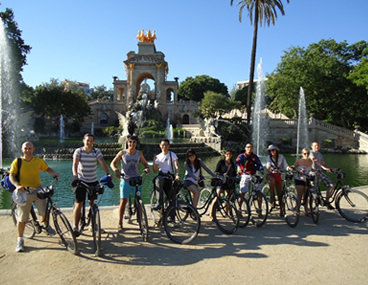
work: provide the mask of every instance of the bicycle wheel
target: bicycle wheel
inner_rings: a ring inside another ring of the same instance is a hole
[[[32,239],[35,236],[36,232],[36,228],[34,224],[32,219],[29,219],[28,222],[25,223],[25,227],[23,235],[24,238]],[[14,201],[11,206],[11,215],[14,223],[17,228],[17,205]]]
[[[180,244],[185,244],[189,243],[194,240],[197,236],[199,232],[200,226],[200,217],[198,213],[194,207],[188,203],[175,201],[168,209],[165,213],[164,218],[164,228],[167,235],[173,242]]]
[[[226,199],[223,199],[218,197],[213,207],[212,212],[213,221],[215,222],[217,226],[223,233],[227,234],[231,234],[236,232],[239,226],[239,213],[236,209],[234,204]]]
[[[153,190],[151,194],[150,201],[150,208],[153,221],[156,226],[159,225],[161,217],[162,213],[161,215],[163,209],[160,209],[159,200],[159,192],[155,190]]]
[[[315,193],[310,193],[309,198],[310,213],[313,221],[316,225],[318,223],[319,219],[319,207],[317,198],[317,194]]]
[[[128,200],[128,202],[125,208],[124,219],[127,220],[128,223],[132,223],[132,221],[133,215],[136,214],[132,211],[134,211],[133,205],[132,207],[131,197],[129,197]]]
[[[92,215],[92,229],[93,241],[93,245],[95,256],[100,256],[101,252],[101,226],[100,213],[98,208],[97,207],[94,209],[94,213]]]
[[[250,196],[249,205],[251,213],[251,217],[250,219],[255,226],[260,227],[264,225],[268,217],[269,209],[267,199],[264,193],[260,191],[257,191]]]
[[[300,216],[300,210],[299,212],[300,207],[300,203],[297,198],[295,194],[291,192],[289,192],[282,196],[284,207],[284,217],[288,225],[289,226],[293,228],[298,224]]]
[[[143,240],[144,241],[148,241],[149,233],[148,221],[147,216],[146,210],[142,200],[140,199],[139,198],[137,209],[137,219],[141,233]]]
[[[268,203],[268,207],[269,211],[268,214],[271,214],[272,210],[276,208],[275,207],[276,202],[275,201],[273,206],[271,203],[270,196],[270,191],[269,184],[267,183],[263,186],[262,191],[263,195],[264,194],[266,198]],[[276,197],[275,198],[276,200]]]
[[[55,209],[52,213],[53,214],[53,218],[56,231],[59,235],[61,239],[63,244],[69,252],[76,255],[78,252],[78,247],[76,238],[74,234],[71,226],[68,220],[63,213],[58,210]]]
[[[345,187],[342,191],[338,194],[336,202],[336,207],[341,216],[347,220],[355,223],[359,223],[367,220],[368,216],[368,199],[367,195],[362,192],[358,190]]]
[[[201,190],[199,200],[198,202],[197,209],[200,215],[202,215],[206,212],[206,208],[205,206],[207,201],[210,199],[212,191],[211,188],[207,187],[205,187]]]
[[[237,194],[233,197],[235,198],[233,202],[235,206],[239,213],[239,227],[242,228],[246,227],[248,225],[250,218],[250,209],[248,201],[245,197],[239,194]]]

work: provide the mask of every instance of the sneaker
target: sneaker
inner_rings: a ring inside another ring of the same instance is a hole
[[[73,232],[75,236],[75,237],[79,237],[80,235],[80,230],[79,232],[78,228],[75,227],[73,230]]]
[[[50,225],[48,226],[46,227],[48,228],[44,228],[44,232],[45,231],[47,235],[52,236],[56,234],[56,232]]]
[[[22,239],[23,240],[18,240],[17,243],[15,251],[18,252],[24,252],[24,240]]]

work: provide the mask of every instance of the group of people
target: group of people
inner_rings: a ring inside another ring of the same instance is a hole
[[[219,194],[224,191],[228,194],[235,190],[235,184],[231,179],[241,174],[240,185],[240,191],[242,195],[249,191],[249,186],[252,175],[259,171],[264,174],[264,168],[259,158],[253,151],[253,146],[250,142],[245,145],[245,152],[238,155],[234,164],[232,150],[226,150],[223,158],[216,165],[215,173],[211,171],[197,155],[194,149],[190,149],[186,152],[185,167],[185,173],[182,185],[192,193],[193,207],[197,207],[200,195],[200,185],[203,178],[202,168],[213,178],[216,174],[221,174],[226,178],[218,190]],[[22,192],[29,191],[25,205],[18,205],[18,218],[17,228],[18,236],[16,248],[16,252],[24,252],[24,240],[23,236],[25,225],[29,218],[30,210],[34,202],[43,223],[45,216],[46,205],[44,200],[37,198],[36,189],[41,186],[40,171],[46,172],[55,177],[59,177],[61,174],[50,168],[44,160],[33,156],[34,148],[33,144],[28,141],[23,143],[21,150],[23,154],[21,158],[22,162],[18,170],[18,159],[13,160],[9,173],[10,181],[16,187],[15,191]],[[305,177],[310,171],[323,169],[329,172],[333,169],[326,165],[317,142],[312,142],[312,151],[306,148],[302,152],[303,157],[290,167],[283,156],[275,145],[269,145],[266,166],[267,173],[266,178],[270,186],[270,195],[271,202],[275,202],[274,188],[277,194],[281,198],[282,184],[280,170],[295,168],[298,172],[295,181],[298,199],[305,198],[308,188]],[[110,164],[111,170],[120,181],[120,200],[117,232],[124,231],[123,218],[129,195],[135,195],[135,188],[128,183],[130,178],[139,176],[139,163],[143,164],[145,173],[150,173],[149,165],[142,152],[136,149],[139,141],[137,136],[132,135],[127,138],[126,148],[118,152]],[[97,176],[97,167],[99,163],[105,172],[108,179],[112,179],[113,175],[109,173],[109,169],[100,150],[94,147],[95,138],[92,134],[87,133],[83,138],[83,146],[75,150],[73,156],[72,170],[73,176],[72,181],[81,180],[87,184],[93,186],[99,183]],[[159,205],[163,205],[164,194],[171,200],[173,196],[173,182],[181,180],[178,156],[170,150],[170,140],[162,139],[159,145],[161,152],[153,157],[152,171],[158,173],[154,180],[154,187],[159,193]],[[73,188],[75,198],[73,214],[73,231],[76,236],[80,235],[78,226],[81,218],[82,209],[88,193],[83,185],[79,183],[78,187]],[[326,196],[327,201],[333,192],[334,184],[328,176],[321,174],[322,181],[328,188]],[[49,234],[56,233],[49,225],[45,230]],[[307,212],[307,202],[304,206]],[[87,196],[90,203],[91,197]]]

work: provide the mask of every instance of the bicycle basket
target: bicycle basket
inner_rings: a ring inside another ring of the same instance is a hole
[[[346,174],[343,172],[341,171],[337,173],[337,179],[340,179],[338,180],[343,179],[346,177]]]
[[[257,175],[253,175],[251,179],[253,183],[261,183],[263,179],[261,176]]]
[[[45,199],[50,197],[54,194],[54,190],[52,186],[49,186],[45,187],[41,187],[37,189],[37,197],[40,199]]]
[[[135,177],[131,177],[129,180],[129,185],[132,186],[142,185],[142,176],[137,176]]]

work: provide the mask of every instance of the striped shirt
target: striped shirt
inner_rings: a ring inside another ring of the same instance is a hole
[[[97,181],[97,163],[100,158],[104,158],[101,152],[98,148],[93,148],[91,152],[89,152],[85,151],[83,147],[76,149],[73,155],[73,158],[79,158],[79,162],[77,171],[78,173],[78,177],[79,179],[88,183],[92,183]]]

